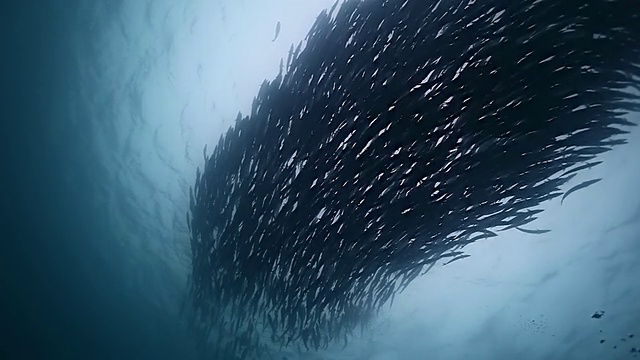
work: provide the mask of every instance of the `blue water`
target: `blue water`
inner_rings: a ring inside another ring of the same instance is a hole
[[[333,1],[127,1],[4,1],[0,7],[0,140],[0,359],[196,359],[195,343],[179,313],[184,296],[190,258],[185,221],[188,188],[203,161],[202,147],[212,149],[221,133],[232,124],[239,110],[246,114],[262,80],[274,77],[291,44],[301,41],[318,13]],[[409,287],[366,333],[358,334],[350,346],[318,354],[284,352],[291,359],[632,359],[631,348],[640,348],[640,166],[640,130],[629,133],[630,143],[604,155],[604,164],[573,180],[572,186],[588,178],[605,177],[600,183],[571,196],[561,207],[558,200],[548,204],[536,227],[553,229],[550,233],[535,237],[513,231],[469,247],[470,258],[434,270]],[[283,24],[276,42],[272,42],[277,21]],[[601,319],[590,318],[595,311],[605,311]]]

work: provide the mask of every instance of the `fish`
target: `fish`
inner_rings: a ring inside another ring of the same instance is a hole
[[[625,128],[635,124],[623,116],[636,108],[637,94],[621,92],[640,76],[640,54],[627,49],[640,46],[638,14],[618,10],[631,7],[634,0],[591,0],[578,7],[533,0],[522,0],[517,7],[497,0],[483,2],[489,11],[447,11],[438,0],[368,0],[365,8],[359,0],[347,0],[319,14],[304,39],[291,49],[278,74],[262,83],[246,116],[239,113],[234,124],[219,139],[210,155],[205,149],[205,169],[197,168],[192,191],[182,185],[189,202],[190,246],[189,311],[185,311],[200,338],[216,344],[209,358],[259,358],[260,349],[297,348],[317,351],[349,340],[357,328],[364,329],[386,304],[392,306],[396,295],[439,263],[456,261],[466,257],[460,250],[470,243],[483,242],[505,227],[535,234],[549,231],[522,228],[536,219],[540,205],[578,190],[560,191],[572,178],[598,164],[598,154],[624,145]],[[467,8],[467,1],[449,0],[447,8]],[[578,28],[580,32],[565,32],[566,26]],[[583,70],[590,67],[599,69],[597,74]],[[279,22],[273,40],[279,37]]]
[[[542,234],[550,232],[552,230],[544,229],[536,229],[532,230],[528,229],[524,229],[520,227],[514,227],[518,230],[525,233],[532,234]]]
[[[514,228],[516,228],[520,226],[525,225],[536,220],[538,218],[533,216],[531,217],[522,219],[518,219],[518,221],[514,220],[513,219],[513,223],[509,225],[502,229],[501,230],[503,231],[508,230]]]
[[[573,187],[564,193],[564,194],[561,199],[561,204],[567,196],[576,191],[585,188],[602,180],[602,178],[596,178],[598,179],[594,179],[586,181],[585,181]]]
[[[571,169],[562,174],[563,177],[569,174],[575,173],[586,169],[590,169],[595,166],[599,165],[603,161],[595,161],[593,162],[588,162],[580,166]]]
[[[443,266],[447,265],[455,261],[466,258],[472,256],[468,254],[462,254],[464,255],[459,255],[444,263],[443,263],[442,267]]]
[[[293,44],[292,44],[289,49],[287,58],[286,69],[288,72],[291,67],[291,65],[293,58],[294,49]]]
[[[273,43],[277,39],[280,33],[281,28],[281,24],[280,21],[278,21],[275,28],[275,35],[272,41]]]

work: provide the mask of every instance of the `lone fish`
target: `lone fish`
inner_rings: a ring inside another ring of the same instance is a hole
[[[549,232],[550,232],[550,230],[542,229],[537,229],[533,230],[525,229],[518,227],[514,227],[518,230],[525,233],[532,234],[543,234]]]
[[[273,42],[277,39],[280,32],[281,27],[281,23],[278,21],[276,25],[275,34],[275,35],[272,41]]]
[[[561,200],[561,204],[566,197],[572,193],[578,190],[585,188],[602,180],[602,178],[598,178],[598,179],[589,180],[579,184],[568,190],[563,196]]]

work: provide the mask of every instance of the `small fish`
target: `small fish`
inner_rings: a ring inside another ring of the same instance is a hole
[[[550,230],[544,229],[537,229],[533,230],[525,229],[518,227],[514,227],[518,230],[525,233],[532,234],[542,234],[550,232]]]
[[[581,170],[587,169],[591,169],[593,167],[603,162],[601,161],[597,161],[593,162],[589,162],[582,165],[573,169],[571,169],[565,172],[562,176],[565,176],[569,174],[577,172]]]
[[[611,148],[610,147],[602,146],[591,146],[593,147],[588,147],[580,149],[580,154],[597,155],[611,150]]]
[[[566,192],[565,193],[561,199],[561,204],[566,197],[572,193],[578,190],[585,188],[602,180],[602,178],[598,178],[598,179],[589,180],[577,185],[570,189]]]
[[[293,44],[292,43],[288,52],[287,63],[287,70],[289,70],[291,65],[292,59],[293,54],[294,50]]]
[[[611,139],[613,140],[609,140],[602,142],[602,145],[609,146],[617,146],[625,144],[626,144],[629,142],[625,139]]]
[[[272,331],[273,332],[275,333],[275,329],[277,328],[275,324],[275,322],[271,315],[267,314],[267,319],[269,324]]]
[[[525,225],[537,219],[538,218],[533,216],[526,219],[518,221],[516,224],[512,224],[505,227],[506,228],[500,229],[503,231],[508,230],[513,228],[517,228],[520,226]]]
[[[274,40],[273,38],[272,42],[274,42],[278,38],[281,28],[281,23],[278,21],[276,25]]]
[[[464,254],[462,255],[457,256],[443,264],[443,266],[447,265],[455,261],[466,258],[472,256],[468,254]]]
[[[532,216],[539,213],[543,212],[545,210],[539,209],[535,209],[531,210],[527,210],[525,213],[526,215],[531,216]]]

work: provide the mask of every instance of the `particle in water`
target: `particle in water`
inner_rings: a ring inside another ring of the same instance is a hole
[[[604,311],[597,311],[590,317],[595,319],[599,319],[604,315]]]

